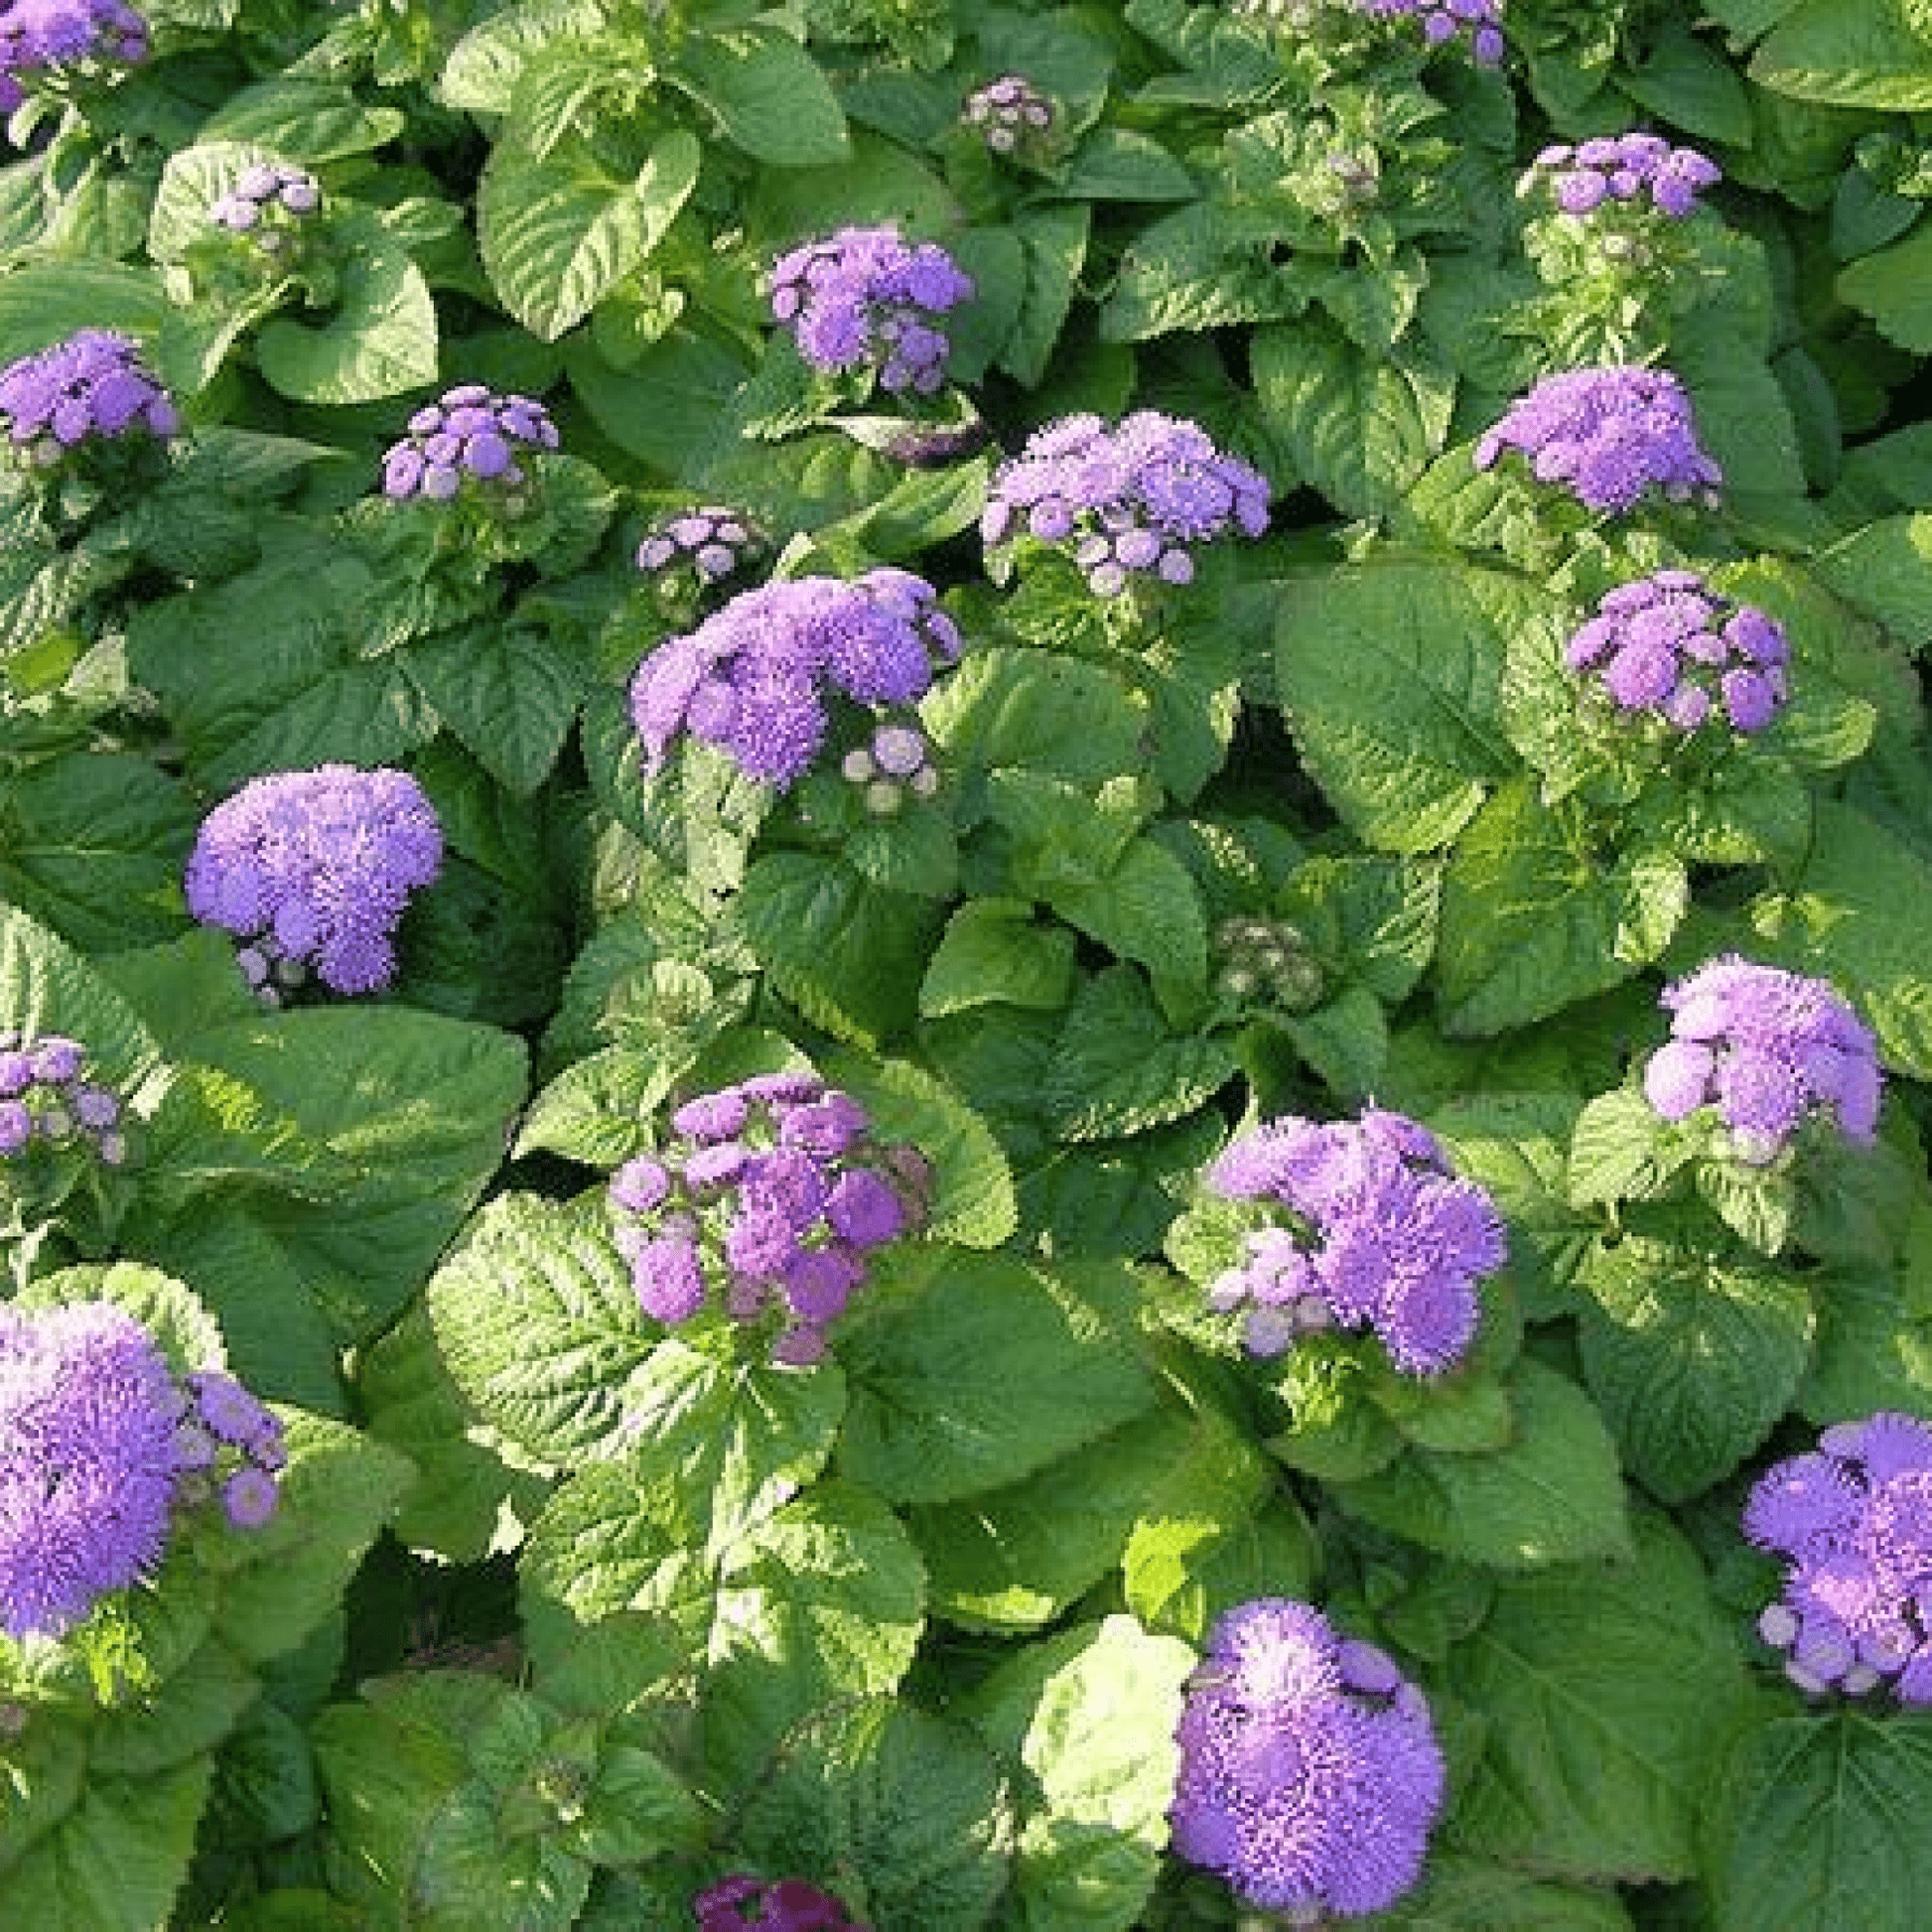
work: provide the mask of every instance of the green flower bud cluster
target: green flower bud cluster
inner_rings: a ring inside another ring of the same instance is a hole
[[[1321,1004],[1328,992],[1328,974],[1302,932],[1289,922],[1252,916],[1226,918],[1215,930],[1214,940],[1223,960],[1215,983],[1223,998],[1239,1004],[1300,1015]]]

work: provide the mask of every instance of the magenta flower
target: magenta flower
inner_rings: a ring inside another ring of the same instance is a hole
[[[1434,1137],[1401,1115],[1371,1109],[1357,1122],[1321,1125],[1296,1117],[1277,1118],[1236,1139],[1206,1171],[1204,1183],[1213,1192],[1286,1210],[1279,1222],[1247,1235],[1242,1262],[1209,1286],[1209,1306],[1221,1312],[1245,1309],[1245,1346],[1256,1356],[1279,1355],[1303,1335],[1331,1327],[1373,1330],[1400,1371],[1420,1377],[1451,1369],[1469,1347],[1479,1321],[1478,1282],[1501,1267],[1507,1255],[1502,1223],[1484,1190],[1452,1175]]]
[[[696,1932],[869,1932],[862,1922],[849,1916],[839,1899],[800,1878],[769,1881],[747,1875],[733,1875],[714,1884],[693,1900]]]
[[[1729,1133],[1735,1159],[1756,1167],[1772,1162],[1808,1117],[1830,1112],[1847,1138],[1868,1144],[1875,1135],[1881,1089],[1875,1038],[1829,982],[1749,962],[1734,954],[1721,957],[1666,988],[1660,1002],[1673,1013],[1672,1038],[1649,1057],[1642,1080],[1647,1099],[1664,1120],[1676,1122],[1711,1104]]]
[[[1175,1854],[1222,1875],[1244,1903],[1303,1922],[1382,1911],[1416,1883],[1444,1797],[1447,1773],[1425,1699],[1374,1645],[1340,1639],[1318,1609],[1290,1599],[1266,1597],[1229,1610],[1211,1630],[1176,1731],[1182,1759],[1170,1813]]]
[[[1473,459],[1476,470],[1489,470],[1506,450],[1522,451],[1539,481],[1561,483],[1588,509],[1605,513],[1627,513],[1654,489],[1674,501],[1714,497],[1723,474],[1698,443],[1689,398],[1678,379],[1664,370],[1610,366],[1565,372],[1542,379],[1478,441]]]

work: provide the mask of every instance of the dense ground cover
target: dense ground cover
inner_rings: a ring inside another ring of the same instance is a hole
[[[1113,1928],[1300,1924],[1917,1929],[1932,1907],[1932,794],[1918,654],[1931,621],[1932,17],[1913,0],[981,5],[460,0],[17,0],[0,11],[0,1180],[10,1263],[0,1325],[0,1920],[40,1931],[168,1926]]]

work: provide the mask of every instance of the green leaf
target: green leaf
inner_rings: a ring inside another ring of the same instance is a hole
[[[1666,1191],[1672,1178],[1691,1157],[1692,1148],[1659,1117],[1638,1086],[1623,1086],[1589,1101],[1576,1119],[1569,1157],[1569,1199],[1577,1206],[1655,1198]]]
[[[1335,1500],[1348,1512],[1445,1555],[1501,1569],[1523,1569],[1590,1557],[1621,1556],[1629,1550],[1624,1498],[1614,1447],[1593,1405],[1573,1382],[1529,1356],[1518,1360],[1507,1381],[1518,1430],[1509,1446],[1489,1453],[1437,1453],[1413,1449],[1380,1472],[1336,1487]]]
[[[469,112],[505,113],[512,107],[517,82],[528,60],[573,43],[594,45],[608,18],[602,0],[520,0],[473,26],[452,49],[438,87],[445,104]]]
[[[159,333],[171,305],[157,273],[106,261],[77,258],[53,262],[15,263],[0,281],[0,363],[40,350],[83,328],[119,330],[150,341]]]
[[[340,405],[387,399],[434,381],[438,371],[438,325],[434,301],[424,273],[372,223],[346,241],[341,266],[338,305],[333,317],[319,328],[277,317],[263,328],[256,342],[256,358],[264,376],[283,395],[300,402]]]
[[[1760,85],[1810,101],[1901,111],[1932,109],[1932,19],[1918,0],[1807,0],[1779,22],[1752,55],[1748,75]]]
[[[1876,821],[1846,805],[1821,800],[1817,808],[1817,831],[1807,863],[1789,892],[1765,894],[1749,907],[1750,922],[1766,944],[1752,956],[1829,979],[1876,1033],[1885,1061],[1919,1078],[1932,1077],[1932,981],[1925,976],[1923,936],[1932,920],[1932,866]]]
[[[1739,1467],[1763,1444],[1794,1398],[1810,1364],[1815,1319],[1810,1289],[1787,1272],[1743,1255],[1699,1252],[1628,1236],[1614,1247],[1598,1247],[1578,1278],[1588,1300],[1579,1326],[1584,1374],[1630,1472],[1664,1502],[1678,1503],[1705,1491]]]
[[[1405,1932],[1631,1932],[1632,1920],[1614,1892],[1548,1883],[1501,1865],[1461,1856],[1433,1845],[1419,1885],[1396,1902],[1385,1915],[1387,1927]]]
[[[1185,989],[1205,989],[1207,945],[1204,914],[1192,877],[1178,860],[1152,837],[1140,836],[1127,843],[1109,874],[1099,880],[1036,881],[1035,889],[1062,917],[1090,937],[1109,947],[1118,958],[1144,964],[1158,982]]]
[[[1500,1581],[1484,1624],[1449,1654],[1447,1686],[1486,1720],[1486,1747],[1470,1786],[1457,1797],[1455,1841],[1554,1877],[1674,1880],[1692,1875],[1699,1807],[1714,1787],[1718,1749],[1749,1692],[1729,1614],[1714,1601],[1702,1568],[1685,1540],[1659,1518],[1640,1517],[1633,1554],[1622,1561],[1558,1567],[1540,1576]]]
[[[1862,613],[1881,622],[1901,640],[1910,641],[1932,634],[1932,515],[1916,513],[1882,518],[1863,527],[1812,559],[1811,570],[1832,591]]]
[[[1160,1871],[1179,1758],[1174,1736],[1186,1681],[1197,1661],[1193,1647],[1173,1637],[1148,1634],[1129,1616],[1105,1618],[1085,1645],[1045,1679],[1019,1752],[1035,1782],[1022,1830],[1012,1891],[1026,1922],[1040,1926],[1093,1928],[1093,1932],[1126,1932],[1137,1924]]]
[[[258,145],[289,161],[311,166],[379,148],[394,139],[408,123],[400,108],[365,104],[345,85],[284,73],[231,92],[196,132],[198,145],[220,141]]]
[[[1112,671],[1062,653],[995,644],[973,650],[922,701],[921,716],[952,766],[965,771],[1009,768],[1060,778],[1079,786],[1095,786],[1139,767],[1149,724],[1149,705]]]
[[[1250,348],[1255,397],[1271,430],[1293,459],[1302,479],[1349,516],[1370,517],[1386,509],[1446,447],[1454,392],[1453,377],[1406,347],[1372,355],[1351,345],[1332,324],[1312,317],[1257,331]]]
[[[625,1396],[627,1378],[642,1371],[662,1332],[639,1308],[627,1269],[614,1248],[601,1198],[582,1208],[523,1194],[510,1194],[490,1201],[429,1283],[426,1300],[444,1361],[468,1402],[494,1428],[528,1453],[564,1468],[586,1457],[623,1453],[631,1427]]]
[[[1081,203],[1026,209],[1018,217],[1017,232],[1024,248],[1024,282],[1019,311],[998,354],[998,365],[1026,387],[1038,386],[1059,340],[1074,298],[1087,249],[1091,210]]]
[[[1046,1073],[1041,1099],[1045,1120],[1057,1139],[1086,1142],[1137,1133],[1192,1113],[1236,1074],[1239,1063],[1232,1049],[1211,1034],[1175,1034],[1160,1015],[1140,973],[1127,966],[1113,966],[1080,985]]]
[[[833,1704],[797,1729],[764,1777],[745,1784],[746,1797],[729,1825],[730,1842],[747,1863],[765,1871],[838,1873],[840,1893],[866,1921],[882,1926],[966,1928],[985,1925],[1007,1883],[1014,1831],[1013,1809],[1004,1776],[984,1746],[962,1725],[884,1697]]]
[[[136,1778],[100,1776],[89,1781],[75,1808],[0,1872],[9,1913],[36,1932],[129,1932],[166,1923],[193,1857],[197,1824],[207,1795],[213,1759],[204,1754],[176,1767]]]
[[[1815,1362],[1795,1405],[1807,1420],[1819,1425],[1863,1418],[1882,1408],[1921,1415],[1932,1400],[1932,1325],[1905,1301],[1894,1271],[1854,1265],[1830,1269],[1813,1278],[1817,1294],[1818,1327]]]
[[[1632,850],[1607,861],[1591,848],[1582,808],[1571,801],[1545,808],[1532,777],[1525,775],[1500,788],[1481,809],[1456,844],[1445,877],[1437,969],[1438,999],[1446,1032],[1466,1035],[1495,1034],[1542,1018],[1620,983],[1663,951],[1688,905],[1688,877],[1682,862],[1667,854]]]
[[[1841,1932],[1913,1932],[1932,1910],[1932,1846],[1918,1826],[1932,1797],[1932,1723],[1920,1715],[1889,1711],[1881,1719],[1846,1706],[1835,1711],[1792,1715],[1743,1732],[1712,1781],[1707,1877],[1715,1932],[1807,1932],[1827,1925]]]
[[[537,632],[505,626],[482,625],[419,643],[408,652],[407,671],[439,715],[480,762],[513,794],[528,795],[550,773],[588,687],[587,670],[550,639]]]
[[[753,949],[776,990],[812,1022],[851,1043],[872,1048],[909,1028],[916,1014],[916,990],[942,921],[942,908],[931,900],[875,887],[840,859],[789,851],[767,854],[749,867],[738,900],[738,914]]]
[[[850,1406],[840,1448],[840,1470],[899,1503],[933,1504],[1010,1484],[1143,1413],[1154,1394],[1120,1306],[1132,1287],[1123,1272],[1100,1266],[1036,1269],[1009,1255],[903,1245],[881,1256],[864,1310],[856,1305],[838,1350],[848,1378]]]
[[[759,26],[684,36],[663,77],[714,114],[723,136],[755,160],[782,168],[842,162],[849,152],[845,118],[823,70],[798,43],[775,28]]]
[[[144,1111],[154,1099],[140,1091],[160,1073],[159,1046],[136,1014],[86,960],[26,912],[0,905],[0,1024],[33,1037],[55,1033],[71,1036],[83,1043],[96,1081],[114,1088]]]
[[[954,910],[925,970],[919,993],[919,1014],[926,1019],[985,1005],[1002,1004],[1050,1011],[1065,1004],[1073,985],[1075,940],[1070,930],[1035,923],[1031,901],[1007,898],[973,898]]]
[[[540,157],[514,137],[499,141],[483,173],[479,194],[480,243],[491,285],[512,315],[541,340],[555,341],[589,314],[606,292],[649,257],[697,183],[700,143],[684,128],[658,134],[635,173],[620,172],[601,150],[583,137],[569,137]]]
[[[1403,853],[1429,851],[1455,838],[1475,814],[1489,785],[1509,772],[1513,759],[1500,731],[1498,708],[1503,652],[1499,633],[1456,566],[1406,560],[1288,580],[1281,586],[1275,668],[1280,701],[1309,769],[1351,829],[1372,847]]]

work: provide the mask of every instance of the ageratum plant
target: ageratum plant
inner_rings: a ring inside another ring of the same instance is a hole
[[[978,9],[949,0],[359,5],[14,0],[0,39],[0,1925],[1203,1932],[1271,1924],[1917,1932],[1927,1919],[1926,1267],[1932,815],[1926,768],[1926,33],[1892,0],[1586,7],[1559,0],[1155,0]]]

